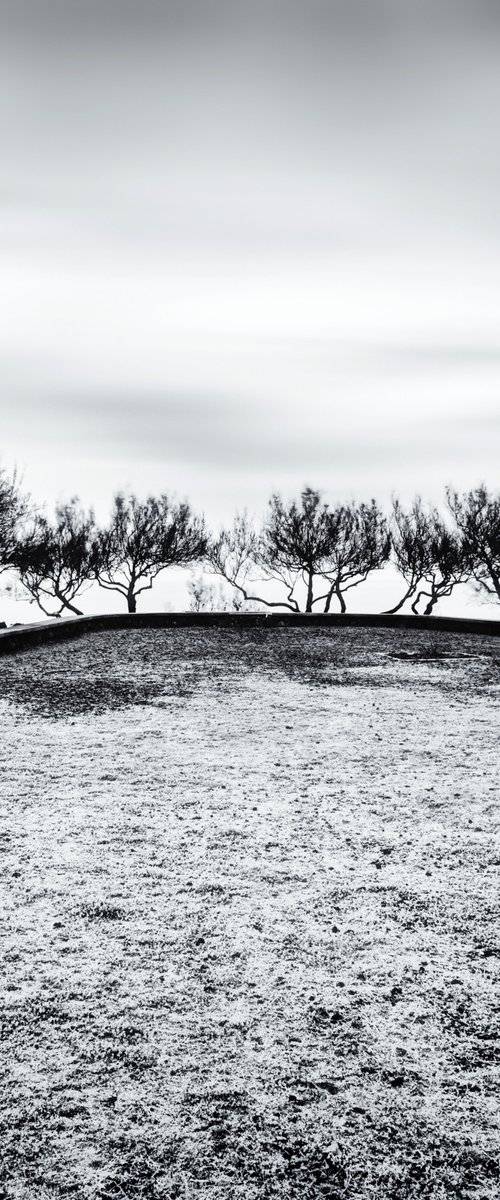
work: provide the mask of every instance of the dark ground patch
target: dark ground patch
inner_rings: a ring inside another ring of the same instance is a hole
[[[361,686],[370,688],[394,686],[434,687],[459,693],[457,685],[461,680],[466,690],[487,691],[500,687],[500,658],[495,638],[408,630],[360,629],[256,629],[242,627],[233,629],[136,629],[86,634],[76,641],[49,643],[2,660],[0,696],[43,717],[62,718],[128,706],[154,703],[159,699],[189,699],[207,680],[222,681],[227,670],[234,676],[242,672],[282,673],[291,680],[317,687]]]

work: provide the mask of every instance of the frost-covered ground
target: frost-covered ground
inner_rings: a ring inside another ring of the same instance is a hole
[[[491,1200],[499,1196],[499,1018],[498,833],[500,640],[363,629],[171,630],[96,633],[1,659],[2,729],[0,791],[3,906],[1,1196],[11,1200],[195,1200],[372,1200]]]

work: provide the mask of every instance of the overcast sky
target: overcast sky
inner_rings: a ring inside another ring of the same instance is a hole
[[[103,510],[116,487],[186,494],[216,522],[245,504],[258,512],[274,488],[290,494],[310,482],[334,497],[424,493],[436,498],[447,481],[466,487],[483,479],[498,488],[500,453],[500,7],[496,0],[226,0],[0,0],[0,172],[0,350],[1,458],[6,467],[16,462],[39,501],[76,492]]]

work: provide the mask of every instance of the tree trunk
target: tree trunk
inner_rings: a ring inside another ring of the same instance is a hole
[[[492,568],[490,574],[492,580],[493,586],[499,600],[500,600],[500,578]]]
[[[83,616],[83,612],[68,600],[62,596],[55,592],[57,600],[58,598],[62,605],[73,613],[78,616]]]
[[[384,610],[384,615],[392,615],[398,612],[402,608],[408,598],[409,599],[413,594],[415,589],[412,585],[403,596],[401,600],[392,608],[388,610]]]
[[[314,577],[312,569],[309,569],[308,574],[307,596],[306,601],[306,609],[305,607],[306,614],[312,612],[313,600],[313,581]]]
[[[329,613],[332,599],[334,594],[335,589],[333,584],[327,595],[324,610],[324,614]]]
[[[429,615],[427,610],[429,607],[428,605],[426,609],[423,614],[419,614],[417,607],[420,600],[423,596],[427,596],[430,594],[424,591],[420,591],[416,597],[411,607],[411,611],[416,615]],[[434,602],[435,604],[435,599],[433,600],[431,595],[431,608]]]
[[[128,613],[136,613],[137,609],[137,605],[136,596],[132,589],[127,592],[127,597]]]
[[[343,594],[340,588],[340,584],[338,582],[335,588],[335,593],[339,602],[340,607],[340,611],[342,614],[346,612],[346,605]]]

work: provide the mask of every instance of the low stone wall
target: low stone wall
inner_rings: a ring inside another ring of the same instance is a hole
[[[67,619],[57,619],[26,625],[14,626],[0,631],[0,654],[25,650],[42,643],[61,639],[78,637],[87,632],[131,628],[219,627],[224,628],[264,627],[269,628],[288,626],[308,628],[313,627],[357,626],[361,627],[417,629],[445,632],[500,636],[500,608],[499,618],[486,620],[450,617],[352,613],[340,614],[293,614],[284,612],[242,613],[187,612],[169,613],[106,614]]]

